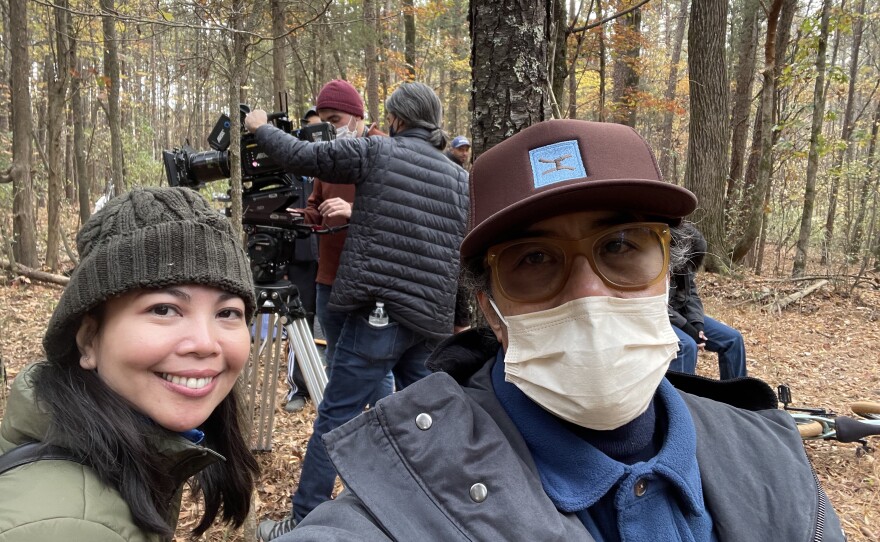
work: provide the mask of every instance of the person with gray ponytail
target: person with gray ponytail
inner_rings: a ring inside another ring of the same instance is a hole
[[[441,151],[445,149],[448,140],[446,135],[440,127],[442,116],[442,105],[433,90],[425,84],[414,82],[403,84],[385,100],[385,108],[389,132],[392,137],[409,129],[416,128],[427,130],[429,134],[428,141],[436,148]]]
[[[347,137],[323,142],[304,142],[268,124],[265,110],[252,111],[245,119],[245,127],[254,134],[261,149],[292,173],[319,178],[324,183],[355,185],[348,232],[327,307],[345,320],[336,344],[328,383],[314,423],[290,517],[278,521],[265,520],[258,529],[259,540],[271,540],[289,531],[314,508],[331,498],[337,473],[321,440],[323,435],[358,416],[375,395],[390,370],[394,375],[398,391],[430,374],[424,363],[435,345],[452,334],[459,272],[459,248],[466,230],[469,205],[468,177],[466,171],[443,156],[446,138],[442,130],[442,105],[431,88],[421,83],[402,83],[385,102],[390,136]],[[371,312],[381,307],[388,317],[380,325],[370,321]]]

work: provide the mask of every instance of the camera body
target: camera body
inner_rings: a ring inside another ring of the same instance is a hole
[[[243,190],[242,195],[243,212],[242,224],[247,237],[247,249],[255,282],[259,284],[271,283],[282,279],[290,263],[294,260],[296,240],[311,236],[312,227],[304,223],[304,218],[287,212],[288,207],[305,207],[307,197],[302,180],[284,171],[282,166],[265,153],[254,137],[244,129],[244,118],[251,111],[247,105],[240,104],[241,137],[240,142]],[[222,113],[207,139],[211,150],[197,151],[186,144],[181,148],[163,151],[163,160],[169,185],[198,189],[213,181],[229,178],[231,173],[229,153],[231,118]],[[329,141],[335,138],[335,128],[330,123],[318,123],[295,130],[285,111],[268,114],[270,122],[276,127],[304,141]]]

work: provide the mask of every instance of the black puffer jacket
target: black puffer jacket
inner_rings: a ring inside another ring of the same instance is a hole
[[[380,299],[392,318],[412,330],[431,339],[441,339],[452,332],[459,267],[459,248],[465,232],[469,207],[467,173],[448,159],[428,142],[428,132],[421,129],[406,130],[392,138],[375,136],[308,144],[268,124],[256,130],[257,141],[268,154],[294,174],[318,177],[328,183],[357,184],[349,231],[329,302],[330,309],[348,312],[373,306]]]

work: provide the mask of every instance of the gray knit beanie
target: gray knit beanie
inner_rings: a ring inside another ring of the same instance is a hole
[[[70,356],[79,357],[75,337],[84,315],[111,297],[136,288],[158,288],[179,284],[198,284],[216,287],[239,296],[244,300],[248,321],[255,312],[254,286],[249,261],[227,218],[211,208],[207,201],[195,191],[181,187],[137,188],[108,202],[104,208],[90,217],[77,235],[77,248],[81,261],[74,270],[48,325],[43,341],[43,346],[50,361],[62,362]]]

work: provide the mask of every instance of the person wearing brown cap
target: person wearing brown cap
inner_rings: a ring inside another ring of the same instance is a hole
[[[336,500],[317,507],[285,540],[345,540],[746,541],[843,540],[840,523],[813,474],[791,416],[779,410],[773,389],[757,379],[715,381],[665,372],[678,343],[666,313],[666,280],[670,263],[682,257],[670,248],[670,234],[698,203],[689,191],[662,181],[651,150],[637,133],[624,125],[556,119],[534,125],[483,153],[472,165],[469,230],[461,248],[463,263],[488,326],[454,335],[436,349],[427,363],[436,373],[382,401],[375,408],[323,438],[346,489]]]
[[[355,186],[351,210],[330,208],[320,212],[324,219],[348,217],[349,226],[326,309],[345,317],[332,357],[328,383],[316,417],[289,518],[262,521],[257,533],[260,540],[270,540],[289,530],[319,504],[331,498],[337,473],[327,454],[321,437],[359,415],[385,384],[388,372],[393,371],[398,389],[404,389],[429,374],[424,362],[435,346],[452,333],[460,265],[459,247],[466,230],[468,202],[467,173],[442,155],[447,140],[442,128],[442,103],[431,88],[421,83],[402,83],[385,101],[390,136],[339,137],[351,133],[362,134],[362,104],[349,85],[335,84],[329,101],[319,100],[317,107],[323,119],[333,121],[327,110],[338,111],[337,139],[327,142],[303,142],[267,124],[265,111],[252,111],[245,119],[245,127],[254,134],[262,149],[293,173],[317,177],[324,183]]]

